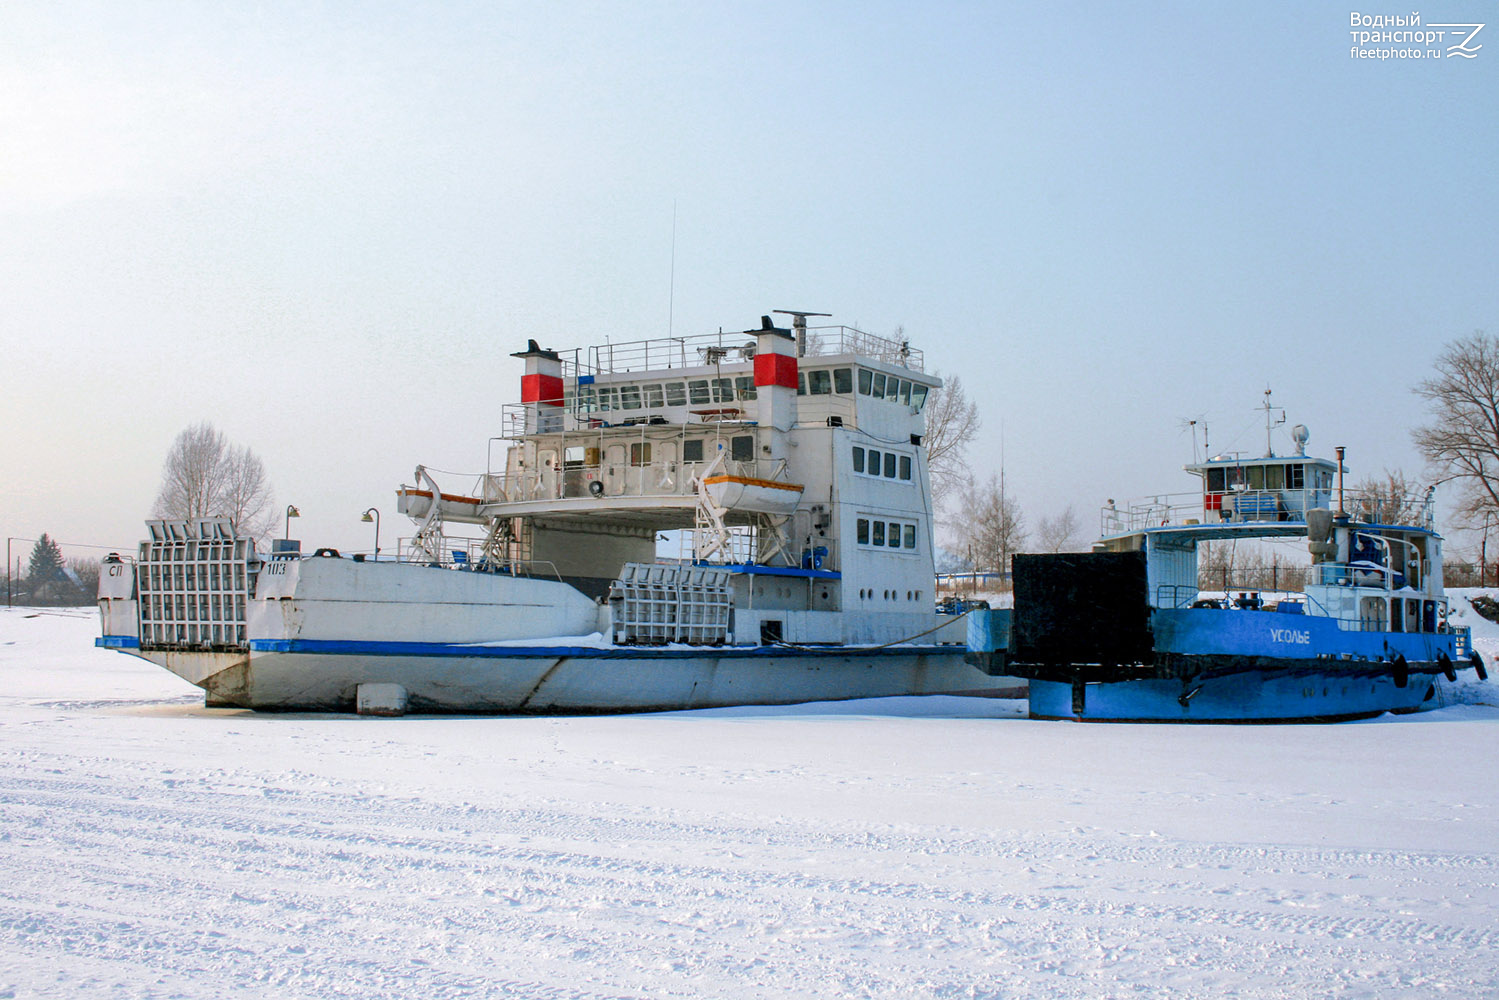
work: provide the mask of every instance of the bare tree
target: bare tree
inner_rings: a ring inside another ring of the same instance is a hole
[[[1420,485],[1407,477],[1403,471],[1387,469],[1382,476],[1366,478],[1353,488],[1349,500],[1350,513],[1357,519],[1365,522],[1391,524],[1411,524],[1417,521],[1421,513],[1424,498],[1420,493]]]
[[[978,484],[969,478],[962,492],[961,509],[955,520],[959,540],[975,569],[1009,572],[1010,557],[1025,545],[1027,534],[1022,513],[1013,498],[1008,495],[998,477],[993,474],[986,483]]]
[[[1069,505],[1061,513],[1048,517],[1042,517],[1037,526],[1037,545],[1040,551],[1047,552],[1078,551],[1082,543],[1082,524],[1073,506]]]
[[[1413,431],[1414,444],[1437,474],[1459,482],[1463,490],[1457,511],[1474,526],[1499,514],[1499,339],[1477,330],[1471,335],[1448,343],[1436,361],[1436,375],[1420,383],[1413,391],[1428,401],[1434,421]]]
[[[959,376],[945,377],[943,386],[932,394],[925,408],[926,430],[924,441],[934,506],[941,508],[970,478],[965,470],[964,453],[980,427],[977,404],[968,399]]]
[[[230,517],[240,532],[256,537],[267,535],[273,530],[273,512],[274,500],[261,459],[247,447],[234,446],[208,422],[191,425],[178,434],[169,451],[163,469],[162,480],[152,515],[162,518]]]

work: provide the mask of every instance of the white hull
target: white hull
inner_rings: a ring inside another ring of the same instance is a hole
[[[142,656],[204,689],[208,705],[284,711],[365,711],[373,700],[379,712],[623,712],[929,694],[1022,697],[1025,684],[1009,677],[991,677],[964,662],[965,645],[931,636],[891,643],[929,627],[936,617],[824,615],[825,624],[864,625],[841,642],[792,636],[783,645],[654,646],[610,643],[610,610],[557,581],[315,557],[267,564],[247,613],[247,640],[241,648],[163,649],[139,638],[136,600],[101,599],[105,634],[99,645]],[[746,610],[741,613],[756,633],[759,619]],[[780,613],[794,629],[804,617]]]
[[[284,650],[253,648],[208,677],[189,667],[195,655],[130,650],[204,687],[207,704],[282,711],[354,711],[363,685],[398,685],[408,712],[461,713],[631,712],[932,694],[1023,698],[1025,684],[1009,677],[990,677],[963,662],[962,647],[849,649],[788,653],[753,647],[734,647],[714,651],[568,647],[444,647],[438,644],[354,643],[280,644]]]

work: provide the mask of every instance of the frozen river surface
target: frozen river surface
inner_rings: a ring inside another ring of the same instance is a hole
[[[0,997],[670,998],[675,997],[1474,997],[1499,995],[1499,709],[1492,683],[1447,690],[1450,707],[1425,715],[1334,726],[1159,727],[1028,722],[1021,703],[941,698],[599,718],[361,718],[203,710],[198,691],[142,661],[92,649],[93,613],[0,611]]]

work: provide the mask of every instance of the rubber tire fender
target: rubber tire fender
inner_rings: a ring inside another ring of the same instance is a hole
[[[1443,652],[1438,654],[1437,661],[1442,670],[1443,674],[1448,681],[1452,682],[1456,680],[1456,671],[1451,659]]]
[[[1475,649],[1470,652],[1470,660],[1472,667],[1476,672],[1477,676],[1480,681],[1485,681],[1489,677],[1483,659]]]
[[[1403,689],[1407,686],[1409,674],[1408,663],[1403,654],[1397,654],[1393,662],[1393,667],[1394,683],[1397,688]]]

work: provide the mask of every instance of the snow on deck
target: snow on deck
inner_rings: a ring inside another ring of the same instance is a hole
[[[0,997],[772,997],[1481,996],[1499,993],[1499,712],[1491,685],[1463,684],[1443,697],[1465,703],[1420,716],[1316,727],[1082,725],[1025,721],[1021,703],[939,697],[614,717],[382,719],[204,710],[197,690],[141,660],[92,648],[93,613],[0,611]],[[1479,649],[1499,650],[1499,628],[1477,619]]]

